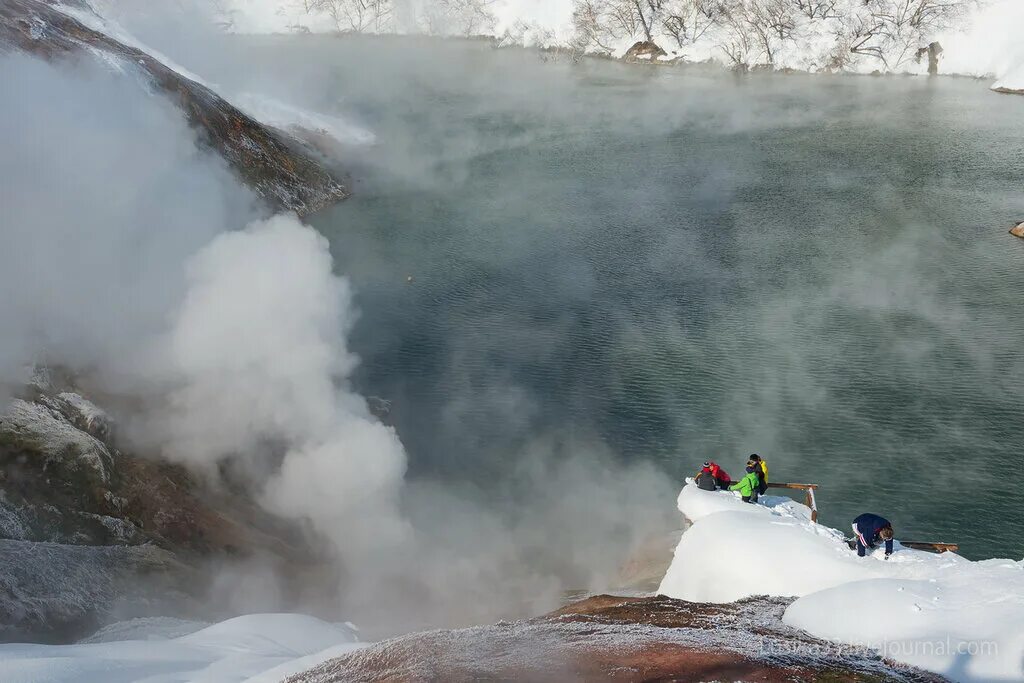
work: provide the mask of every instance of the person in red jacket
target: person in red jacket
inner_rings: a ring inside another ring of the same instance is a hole
[[[731,478],[722,468],[712,461],[708,461],[703,464],[702,470],[695,477],[698,487],[705,490],[715,490],[715,487],[723,489],[727,489],[731,484]]]

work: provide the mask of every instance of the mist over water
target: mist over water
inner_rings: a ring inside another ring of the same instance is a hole
[[[264,508],[311,523],[338,572],[339,596],[316,596],[316,605],[260,604],[259,610],[308,609],[357,622],[372,636],[427,626],[537,615],[572,589],[608,590],[630,549],[680,523],[672,501],[684,478],[710,457],[738,476],[749,452],[764,454],[775,480],[819,482],[823,522],[842,528],[863,510],[889,515],[903,538],[957,541],[971,557],[1024,555],[1021,518],[1012,485],[1022,435],[1016,413],[1024,392],[1019,301],[1024,244],[1005,235],[1010,220],[1024,218],[1023,100],[1000,98],[973,81],[763,76],[735,79],[714,71],[640,68],[591,60],[576,65],[523,50],[495,51],[480,43],[431,40],[239,36],[194,52],[185,38],[156,45],[223,92],[265,96],[332,115],[372,134],[338,150],[356,196],[311,219],[322,237],[289,216],[265,219],[220,161],[199,150],[179,115],[100,68],[72,72],[18,57],[1,62],[21,105],[0,122],[18,143],[3,168],[16,238],[31,267],[56,255],[58,297],[10,262],[8,320],[26,320],[0,349],[0,379],[8,381],[38,354],[88,370],[101,389],[146,398],[140,415],[120,415],[130,445],[211,472],[229,456],[248,461]],[[51,84],[80,104],[37,124]],[[390,399],[395,433],[371,417],[362,396]],[[223,582],[264,584],[265,568],[243,566]],[[63,187],[61,203],[47,203],[42,190],[51,176]],[[108,202],[111,168],[115,181],[134,202]],[[113,297],[112,324],[89,304]],[[76,155],[36,154],[35,140]]]
[[[766,76],[739,79],[692,71],[634,68],[612,63],[545,63],[536,54],[432,42],[278,38],[239,39],[247,63],[260,65],[266,80],[311,62],[325,86],[307,101],[372,127],[379,144],[355,154],[356,197],[315,219],[355,287],[361,315],[351,345],[363,360],[355,375],[359,389],[394,400],[394,420],[410,456],[410,477],[465,480],[486,493],[514,488],[521,454],[544,440],[596,444],[616,461],[650,461],[679,480],[711,457],[736,474],[751,451],[767,456],[775,480],[819,482],[823,522],[842,528],[862,510],[889,515],[905,538],[958,541],[967,556],[1024,556],[1023,522],[1012,486],[1023,436],[1017,412],[1024,396],[1024,365],[1018,353],[1024,329],[1019,302],[1024,245],[1004,234],[1011,220],[1024,218],[1023,101],[991,95],[980,81]]]

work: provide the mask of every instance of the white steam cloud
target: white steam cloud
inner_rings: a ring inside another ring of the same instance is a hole
[[[405,455],[396,433],[371,416],[363,399],[346,388],[345,379],[357,362],[345,346],[345,333],[354,316],[347,281],[334,275],[326,238],[289,216],[279,216],[218,237],[186,263],[187,294],[170,330],[168,365],[176,374],[167,412],[156,417],[162,439],[175,459],[205,465],[232,455],[258,452],[270,442],[283,443],[285,454],[278,470],[268,481],[264,498],[267,508],[287,516],[311,519],[320,532],[354,549],[400,542],[404,529],[396,505],[405,467]]]
[[[55,67],[19,54],[0,56],[0,132],[5,140],[0,162],[0,198],[3,246],[0,250],[0,318],[3,330],[0,345],[0,378],[8,381],[22,377],[26,364],[52,358],[81,369],[99,369],[128,381],[147,365],[140,350],[150,346],[166,325],[166,316],[183,291],[182,261],[226,227],[245,223],[251,216],[252,197],[217,158],[200,153],[181,114],[161,99],[145,96],[136,81],[116,77],[88,64]]]
[[[56,362],[88,375],[90,385],[107,394],[135,397],[122,412],[124,438],[141,452],[157,452],[211,474],[224,458],[235,458],[259,477],[263,505],[273,512],[309,521],[350,556],[401,541],[407,530],[397,509],[406,459],[397,435],[370,415],[364,400],[347,388],[346,378],[357,362],[344,340],[355,315],[347,282],[334,274],[327,240],[289,215],[254,221],[253,199],[217,157],[200,151],[180,112],[162,98],[148,94],[133,80],[86,63],[55,66],[22,55],[0,57],[4,107],[0,107],[0,132],[8,142],[0,159],[0,203],[4,206],[0,277],[3,335],[0,341],[0,376],[8,392],[15,390],[33,362]],[[62,93],[62,107],[53,107],[53,93]]]

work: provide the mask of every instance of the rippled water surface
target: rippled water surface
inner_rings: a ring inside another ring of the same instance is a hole
[[[842,527],[863,510],[888,515],[906,538],[959,541],[969,556],[1024,556],[1020,479],[1024,393],[1024,243],[1005,234],[1012,219],[1024,219],[1024,99],[999,96],[972,80],[770,76],[737,79],[713,73],[592,62],[579,65],[481,45],[272,39],[250,45],[255,70],[314,69],[333,86],[308,98],[375,131],[377,145],[348,152],[356,196],[314,221],[331,240],[341,270],[351,276],[362,313],[351,342],[362,358],[358,388],[394,400],[394,420],[410,452],[412,473],[464,478],[491,487],[530,449],[552,441],[608,451],[616,458],[656,460],[672,477],[683,478],[711,457],[737,475],[750,452],[765,454],[776,480],[819,482],[823,521]]]

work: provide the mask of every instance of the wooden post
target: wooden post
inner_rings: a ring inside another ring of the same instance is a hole
[[[820,486],[816,484],[794,483],[781,483],[769,482],[766,487],[805,491],[805,505],[811,510],[811,523],[817,523],[818,511],[815,491]],[[902,546],[913,549],[929,551],[938,553],[955,552],[959,549],[958,545],[953,543],[906,541],[900,541]]]
[[[818,513],[815,492],[819,485],[815,484],[791,483],[781,483],[769,482],[766,487],[773,488],[779,488],[801,490],[805,490],[805,504],[811,511],[811,519],[812,523],[817,523]]]

